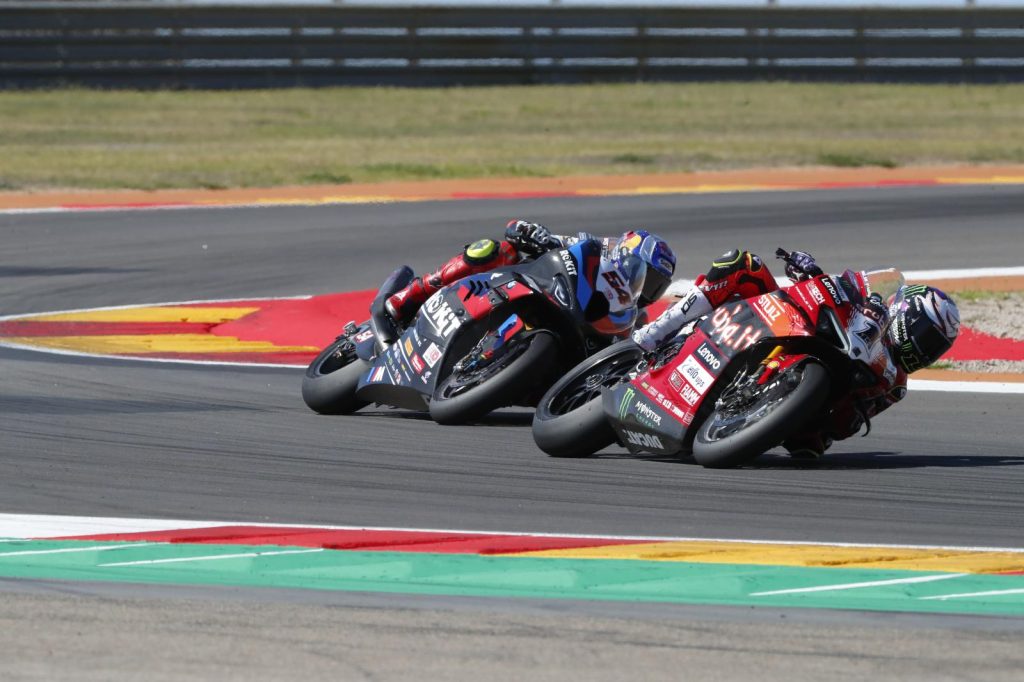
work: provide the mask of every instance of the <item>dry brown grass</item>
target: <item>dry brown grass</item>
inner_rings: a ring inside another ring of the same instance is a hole
[[[398,179],[651,172],[816,164],[847,166],[955,162],[1024,162],[1024,86],[922,86],[740,83],[736,84],[670,84],[432,89],[353,88],[230,92],[109,92],[82,90],[0,93],[0,188],[141,188],[262,186]]]

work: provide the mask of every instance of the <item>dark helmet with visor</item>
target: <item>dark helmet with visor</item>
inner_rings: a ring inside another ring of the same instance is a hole
[[[907,373],[929,366],[950,349],[959,332],[960,318],[955,302],[939,289],[923,285],[912,285],[903,288],[901,301],[895,305],[892,311],[892,322],[888,331],[895,358]]]
[[[676,265],[676,256],[665,240],[645,230],[632,230],[622,234],[616,247],[622,252],[627,252],[646,262],[646,276],[643,280],[643,287],[640,293],[638,303],[643,308],[661,298],[671,283]]]

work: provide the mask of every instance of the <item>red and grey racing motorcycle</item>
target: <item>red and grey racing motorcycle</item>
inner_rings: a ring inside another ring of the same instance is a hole
[[[704,467],[721,468],[747,463],[788,438],[804,432],[828,414],[831,405],[855,388],[875,385],[879,369],[867,364],[863,342],[849,327],[856,305],[875,292],[891,304],[900,296],[904,278],[896,269],[871,272],[846,271],[842,276],[822,275],[761,296],[723,305],[694,324],[691,332],[679,335],[649,356],[630,341],[616,344],[588,358],[556,382],[538,403],[533,424],[534,439],[541,449],[555,457],[586,457],[617,441],[633,453],[690,454]],[[789,258],[780,248],[779,257]]]
[[[359,326],[350,321],[342,334],[309,365],[302,386],[303,399],[312,410],[325,414],[349,414],[370,403],[428,411],[434,420],[445,425],[476,420],[495,409],[509,405],[533,405],[562,372],[628,333],[635,322],[636,310],[610,316],[606,297],[596,292],[602,246],[597,240],[584,240],[570,247],[552,250],[529,262],[467,277],[442,289],[426,301],[407,330],[398,329],[385,311],[384,301],[412,281],[413,271],[405,265],[394,272],[380,288],[370,307],[370,319]]]

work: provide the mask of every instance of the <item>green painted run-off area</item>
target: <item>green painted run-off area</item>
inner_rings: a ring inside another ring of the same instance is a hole
[[[579,559],[371,551],[341,551],[298,547],[196,544],[130,543],[75,541],[0,541],[0,577],[11,578],[136,583],[239,586],[489,597],[524,597],[647,602],[845,609],[1024,616],[1024,576],[940,573],[912,571],[693,563],[660,561]],[[764,595],[780,590],[815,590]]]

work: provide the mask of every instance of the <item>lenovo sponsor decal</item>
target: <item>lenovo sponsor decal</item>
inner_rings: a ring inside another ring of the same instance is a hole
[[[721,359],[715,351],[704,341],[698,348],[696,352],[696,356],[703,360],[706,366],[710,369],[716,371],[720,370],[723,364]]]

